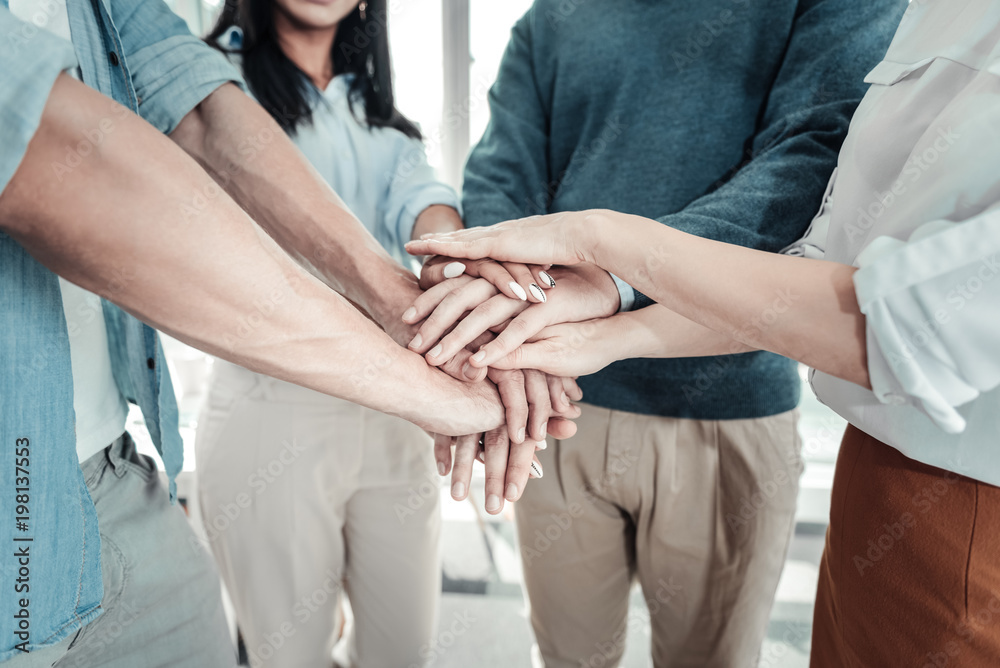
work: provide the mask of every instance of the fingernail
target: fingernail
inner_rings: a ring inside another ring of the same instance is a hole
[[[439,344],[429,351],[428,355],[431,357],[437,357],[441,354],[443,349],[441,344]]]
[[[419,348],[422,343],[422,335],[418,332],[411,341],[408,346],[409,348],[414,349]]]
[[[552,276],[545,271],[540,271],[539,276],[542,280],[547,282],[549,285],[549,287],[555,287],[556,283]]]
[[[548,445],[546,440],[543,440],[536,442],[536,449],[539,450],[544,450],[546,449]]]
[[[463,367],[462,371],[464,376],[469,379],[475,379],[479,373],[479,369],[472,367],[470,363],[466,363]]]
[[[532,294],[538,301],[543,303],[546,302],[546,296],[541,288],[537,284],[533,283],[528,286]]]
[[[513,483],[509,483],[506,488],[505,497],[508,501],[514,501],[517,499],[518,491],[518,487]]]
[[[481,449],[476,456],[476,460],[480,462],[481,463],[485,464],[484,453]]]
[[[543,424],[541,428],[541,431],[543,435],[547,434],[547,422],[543,423]]]
[[[439,473],[439,475],[444,476],[446,475],[446,467],[444,463],[439,461],[437,464],[437,468]]]
[[[487,499],[485,507],[487,511],[492,512],[499,510],[501,503],[499,496],[495,494],[490,494]]]
[[[455,482],[452,487],[452,494],[453,498],[460,499],[465,496],[465,484],[462,482]]]
[[[537,479],[542,479],[543,475],[542,469],[540,465],[533,461],[532,460],[530,467],[530,476]]]
[[[486,351],[482,350],[474,354],[470,359],[474,362],[478,363],[483,361],[486,357]]]
[[[520,300],[525,301],[527,300],[527,295],[523,288],[519,284],[515,282],[510,282],[509,287]]]
[[[568,406],[570,405],[570,401],[568,396],[564,391],[561,396],[561,400],[563,404]]]
[[[403,313],[402,318],[403,322],[408,322],[414,318],[415,318],[417,312],[414,307],[410,307]]]
[[[460,262],[452,262],[445,266],[444,271],[444,276],[449,279],[457,277],[463,274],[466,268],[464,264]]]
[[[517,436],[517,440],[518,444],[523,442],[525,438],[526,432],[524,428],[522,428],[518,431]]]

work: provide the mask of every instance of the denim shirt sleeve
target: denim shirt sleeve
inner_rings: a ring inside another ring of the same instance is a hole
[[[73,49],[70,44],[46,31],[14,17],[4,4],[0,4],[0,148],[0,193],[6,187],[23,158],[29,142],[39,125],[43,109],[56,78],[63,71],[77,65]]]
[[[383,213],[379,222],[380,228],[377,238],[389,249],[398,251],[403,259],[410,257],[403,246],[410,240],[417,218],[427,207],[438,204],[449,206],[458,210],[460,206],[458,195],[451,187],[436,180],[433,169],[427,162],[423,143],[419,140],[410,138],[396,131],[389,131],[394,141],[394,157],[392,171],[389,176],[385,199],[380,205]]]
[[[245,89],[241,75],[225,56],[190,33],[185,22],[175,14],[160,0],[110,0],[125,57],[139,102],[139,114],[163,133],[171,133],[184,117],[212,92],[225,83],[234,82]]]

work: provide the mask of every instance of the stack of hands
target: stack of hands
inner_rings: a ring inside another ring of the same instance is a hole
[[[434,254],[427,258],[418,284],[422,292],[402,314],[402,332],[390,332],[395,339],[453,377],[468,383],[493,383],[503,404],[506,424],[486,433],[456,437],[436,435],[434,451],[440,475],[451,473],[451,494],[457,501],[467,498],[475,459],[486,465],[485,506],[490,515],[502,511],[504,500],[517,501],[530,478],[542,478],[543,472],[534,452],[546,447],[546,435],[566,439],[577,431],[573,421],[581,410],[570,402],[583,399],[575,378],[541,370],[524,358],[522,344],[558,334],[558,325],[608,317],[620,310],[619,290],[609,273],[592,264],[577,264],[571,267],[501,262],[488,259],[458,261]]]

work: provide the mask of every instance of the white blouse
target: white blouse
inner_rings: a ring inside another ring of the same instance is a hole
[[[857,427],[913,459],[1000,486],[1000,150],[1000,4],[994,0],[919,0],[912,2],[883,61],[864,79],[872,86],[854,116],[823,206],[805,237],[785,251],[790,254],[817,257],[859,267],[854,279],[858,303],[867,317],[868,363],[873,392],[820,372],[811,374],[816,396]]]

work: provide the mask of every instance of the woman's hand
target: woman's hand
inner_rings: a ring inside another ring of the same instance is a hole
[[[550,270],[563,286],[547,303],[530,305],[499,295],[489,282],[462,277],[442,283],[419,296],[404,316],[410,324],[424,319],[409,347],[412,351],[425,354],[429,365],[454,365],[453,360],[485,332],[495,331],[500,333],[493,341],[481,346],[464,367],[470,378],[476,378],[478,371],[507,355],[548,326],[564,322],[576,322],[613,315],[619,310],[620,298],[616,285],[608,273],[594,265],[582,264],[573,267],[557,267]]]
[[[582,262],[593,262],[595,246],[605,240],[605,228],[609,228],[607,215],[602,211],[584,211],[536,216],[502,223],[488,227],[480,227],[441,234],[425,235],[420,239],[409,242],[405,248],[413,255],[442,255],[454,258],[480,259],[489,258],[499,261],[546,265],[551,264],[572,265]]]
[[[545,328],[528,342],[523,344],[491,363],[491,369],[537,369],[554,376],[577,377],[598,372],[613,362],[630,357],[621,330],[615,322],[617,317],[593,320],[577,323],[562,323]]]
[[[516,263],[501,263],[490,259],[470,260],[460,262],[445,256],[437,255],[427,258],[420,273],[419,284],[423,290],[428,290],[446,280],[462,276],[485,279],[508,298],[535,303],[542,303],[546,301],[545,291],[555,287],[556,282],[547,271],[547,266]]]

